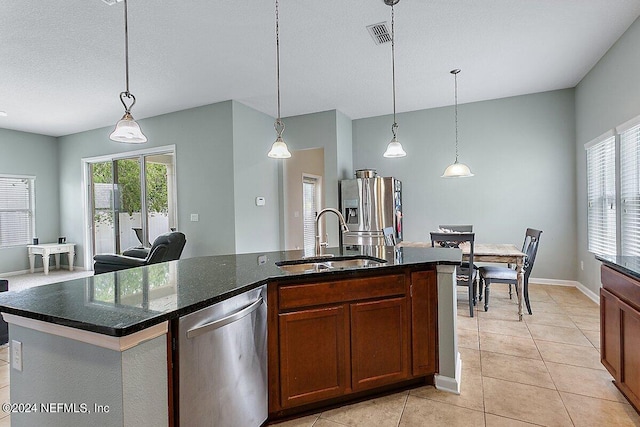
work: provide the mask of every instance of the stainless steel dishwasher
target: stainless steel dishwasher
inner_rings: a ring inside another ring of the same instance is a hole
[[[179,376],[179,419],[181,427],[259,427],[268,417],[267,365],[267,326],[266,285],[183,317],[179,319]]]

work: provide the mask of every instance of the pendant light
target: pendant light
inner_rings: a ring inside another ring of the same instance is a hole
[[[405,157],[406,153],[397,138],[397,130],[398,126],[396,120],[396,99],[395,76],[395,46],[394,23],[394,5],[400,1],[398,0],[383,0],[386,5],[391,6],[391,35],[392,57],[392,75],[393,97],[393,120],[392,131],[393,137],[386,150],[383,155],[385,158],[392,158]]]
[[[139,126],[133,118],[130,111],[136,101],[135,97],[129,90],[129,66],[128,43],[128,31],[127,0],[124,0],[125,55],[126,83],[126,87],[125,91],[120,93],[120,99],[125,109],[125,113],[120,121],[116,125],[114,131],[110,134],[109,138],[114,141],[134,144],[147,142],[147,138],[142,132]],[[125,102],[125,98],[131,101],[130,106]]]
[[[447,167],[441,177],[446,178],[458,178],[475,176],[467,165],[458,162],[458,108],[457,85],[457,75],[462,70],[458,69],[455,69],[449,72],[454,75],[455,95],[455,162]]]
[[[273,144],[268,154],[268,158],[285,159],[292,157],[289,151],[285,142],[282,137],[282,133],[284,132],[285,126],[281,119],[280,98],[280,72],[279,27],[279,17],[278,0],[276,0],[275,5],[276,27],[276,42],[277,70],[277,118],[274,124],[274,127],[277,134],[276,140]]]

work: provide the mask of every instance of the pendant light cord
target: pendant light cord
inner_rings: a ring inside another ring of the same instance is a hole
[[[462,70],[458,69],[454,69],[449,72],[454,75],[454,95],[455,127],[455,163],[458,163],[458,102],[457,79],[457,75]]]
[[[392,133],[395,139],[398,126],[396,120],[396,96],[395,73],[395,43],[394,20],[394,6],[392,3],[391,8],[391,35],[392,57],[392,75],[393,97],[393,118]]]
[[[121,92],[120,97],[121,102],[125,108],[125,113],[129,114],[131,109],[136,101],[134,96],[130,93],[129,88],[129,54],[128,31],[128,25],[127,0],[124,0],[124,17],[125,39],[125,76],[126,88],[124,92]],[[131,104],[128,106],[124,100],[125,97],[132,100]]]
[[[276,121],[274,125],[278,137],[281,137],[285,127],[281,119],[280,94],[280,56],[279,33],[279,5],[278,0],[276,0],[275,5],[276,31],[276,64],[277,86],[277,117]]]
[[[126,80],[126,93],[129,94],[129,65],[128,42],[128,21],[127,4],[127,0],[124,0],[124,15],[125,37],[125,58]]]
[[[455,110],[455,143],[456,141],[455,148],[455,162],[458,163],[458,104],[457,81],[457,76],[458,72],[454,73],[454,82],[455,90],[454,88]]]

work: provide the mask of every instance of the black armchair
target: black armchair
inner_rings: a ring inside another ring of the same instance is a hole
[[[162,262],[175,260],[179,259],[186,242],[186,238],[184,234],[180,232],[171,232],[160,235],[156,238],[146,258],[140,258],[133,256],[110,254],[100,254],[94,256],[94,273],[97,274],[153,264]]]

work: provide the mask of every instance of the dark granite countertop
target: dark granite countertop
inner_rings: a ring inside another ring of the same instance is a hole
[[[275,262],[303,258],[303,252],[291,251],[199,257],[108,273],[12,292],[0,293],[0,311],[39,320],[116,337],[125,336],[170,319],[180,317],[269,282],[287,277],[293,280],[301,275],[286,273],[276,266]],[[326,278],[336,274],[356,274],[362,270],[370,271],[374,268],[388,269],[400,266],[427,264],[459,264],[461,260],[460,249],[372,247],[364,246],[344,249],[344,256],[371,255],[388,261],[380,266],[322,272],[303,273],[321,276]],[[335,248],[327,251],[339,257],[339,250]]]
[[[610,267],[622,273],[640,280],[640,257],[634,256],[599,255],[596,255],[596,259],[604,263]]]

